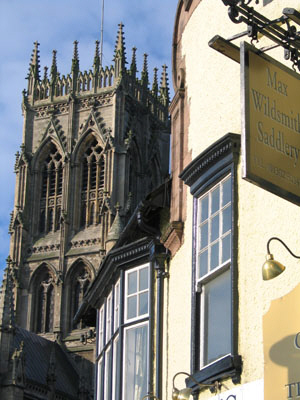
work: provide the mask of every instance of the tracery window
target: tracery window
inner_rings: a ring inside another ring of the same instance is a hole
[[[84,153],[82,161],[82,172],[81,195],[81,219],[80,223],[81,227],[86,227],[91,225],[95,225],[99,223],[99,207],[103,197],[105,164],[103,150],[94,136],[93,140],[89,142]]]
[[[49,154],[42,165],[42,174],[41,195],[40,208],[39,231],[42,233],[46,233],[60,229],[61,204],[62,200],[63,165],[62,162],[62,157],[55,145],[51,143]]]
[[[36,329],[37,333],[42,333],[53,332],[54,306],[54,280],[51,274],[48,269],[44,269],[40,275],[36,289]]]
[[[76,267],[76,272],[72,281],[71,305],[71,322],[75,315],[78,310],[88,286],[91,280],[91,275],[89,270],[87,266],[81,261]],[[80,321],[79,323],[73,326],[73,329],[80,329],[85,327],[83,321]]]

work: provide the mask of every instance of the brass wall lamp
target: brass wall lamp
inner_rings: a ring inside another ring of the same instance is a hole
[[[159,398],[154,395],[150,394],[146,394],[148,395],[143,396],[142,400],[146,400],[147,398],[157,400],[159,400]]]
[[[267,245],[267,254],[265,263],[263,265],[262,270],[262,274],[263,280],[270,280],[276,277],[282,273],[285,269],[285,266],[284,266],[279,262],[275,260],[273,254],[270,253],[269,245],[272,240],[276,240],[280,242],[289,252],[294,258],[300,259],[300,256],[296,256],[282,240],[276,237],[273,237],[268,240]]]
[[[217,391],[221,386],[220,382],[217,381],[213,384],[203,384],[198,382],[189,374],[185,372],[179,372],[174,375],[173,380],[172,400],[187,400],[190,398],[193,389],[189,388],[185,388],[180,390],[175,387],[175,379],[178,375],[182,374],[185,375],[195,383],[200,389],[205,388],[214,388],[214,391]]]

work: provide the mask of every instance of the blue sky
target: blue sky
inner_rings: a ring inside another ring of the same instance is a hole
[[[27,87],[26,78],[33,47],[33,42],[37,40],[40,44],[41,76],[44,66],[51,66],[52,50],[57,50],[57,61],[59,73],[64,74],[70,73],[74,39],[79,41],[80,70],[87,70],[92,68],[96,40],[100,38],[101,14],[102,0],[0,0],[0,32],[1,36],[0,47],[1,60],[0,67],[0,135],[1,139],[0,156],[0,280],[2,276],[2,271],[5,266],[5,260],[9,253],[9,240],[8,229],[10,214],[13,209],[15,178],[14,170],[15,154],[19,149],[22,141],[22,128],[23,122],[21,110],[22,90]],[[158,66],[160,74],[162,64],[166,63],[169,67],[169,76],[171,85],[171,58],[172,36],[177,0],[105,0],[103,65],[111,65],[118,27],[118,23],[123,22],[127,52],[127,60],[131,60],[131,50],[133,46],[137,47],[138,68],[141,72],[144,52],[148,54],[148,62],[151,81],[153,68]]]

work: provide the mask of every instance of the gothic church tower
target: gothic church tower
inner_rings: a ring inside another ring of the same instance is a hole
[[[120,24],[116,43],[113,66],[104,68],[100,65],[99,42],[96,42],[93,70],[81,72],[79,66],[78,43],[74,42],[74,51],[70,74],[61,76],[58,71],[55,50],[49,75],[45,66],[44,76],[40,77],[39,43],[35,43],[28,76],[28,88],[23,93],[24,130],[21,151],[16,156],[16,181],[15,202],[10,225],[11,242],[10,255],[14,269],[16,323],[21,327],[40,334],[49,339],[63,342],[69,350],[90,358],[89,343],[85,347],[79,337],[89,329],[82,323],[74,326],[73,319],[86,289],[97,273],[102,259],[112,247],[136,206],[150,190],[162,183],[168,174],[169,133],[168,114],[169,98],[166,67],[163,66],[160,88],[155,68],[153,85],[150,89],[146,54],[140,80],[137,76],[136,51],[134,47],[130,67],[127,68],[123,30],[124,25]]]

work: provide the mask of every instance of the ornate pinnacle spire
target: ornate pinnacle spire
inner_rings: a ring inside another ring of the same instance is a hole
[[[75,40],[74,43],[74,50],[73,55],[71,72],[72,76],[72,92],[75,93],[77,88],[77,80],[79,72],[79,65],[78,46],[78,41]]]
[[[145,52],[144,57],[144,59],[143,68],[141,76],[141,81],[142,85],[148,86],[149,80],[148,69],[148,65],[147,58],[148,56]]]
[[[93,66],[94,68],[94,74],[98,72],[99,71],[100,63],[99,46],[100,42],[97,40],[96,39],[96,44],[94,60]]]
[[[115,220],[114,218],[113,224],[112,224],[108,233],[106,241],[117,241],[119,238],[124,227],[123,223],[120,216],[120,206],[118,202],[115,207],[116,211]]]
[[[124,35],[123,30],[124,25],[121,23],[118,25],[119,29],[116,42],[114,55],[115,67],[115,76],[120,76],[125,69],[125,64],[127,63],[126,58],[126,52]]]
[[[132,59],[130,69],[130,73],[133,78],[136,78],[137,69],[136,60],[136,49],[137,51],[136,47],[133,47],[132,50]]]
[[[7,262],[7,267],[5,270],[0,298],[0,328],[10,329],[14,328],[15,324],[14,298],[13,291],[14,284],[13,281],[13,264],[11,259],[8,255]]]
[[[38,81],[40,78],[40,65],[39,54],[39,50],[38,48],[39,44],[36,40],[36,42],[34,42],[34,47],[31,58],[29,69],[29,73],[28,78],[33,78],[33,79]]]
[[[167,106],[169,103],[169,93],[168,80],[167,67],[165,63],[162,67],[163,69],[161,77],[160,93],[160,97],[164,104],[165,105]]]
[[[152,92],[155,97],[157,97],[158,93],[158,80],[157,75],[158,69],[156,68],[154,68],[154,77],[153,81]]]
[[[43,80],[45,83],[48,79],[48,74],[47,76],[48,68],[46,65],[44,68],[44,76]]]
[[[57,77],[57,64],[56,57],[57,51],[55,50],[53,50],[53,54],[51,70],[50,71],[51,79],[51,83],[55,82],[55,81]]]
[[[72,73],[78,73],[79,71],[79,64],[78,47],[78,42],[76,39],[74,42],[74,49],[72,63]]]

